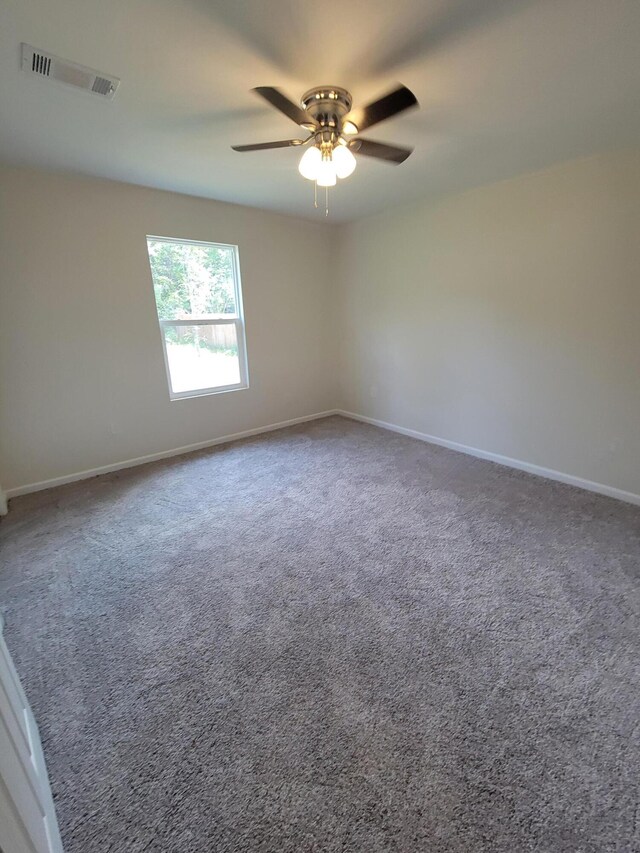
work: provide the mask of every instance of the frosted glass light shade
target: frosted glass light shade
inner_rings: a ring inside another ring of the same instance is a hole
[[[350,150],[345,145],[339,145],[334,149],[332,157],[337,177],[342,179],[347,177],[352,174],[356,167],[356,159]]]
[[[332,160],[322,159],[319,168],[316,179],[318,186],[325,187],[336,186],[336,171],[335,166]]]
[[[302,156],[299,163],[299,173],[305,178],[311,180],[316,180],[322,160],[322,156],[320,150],[315,146],[308,149]]]

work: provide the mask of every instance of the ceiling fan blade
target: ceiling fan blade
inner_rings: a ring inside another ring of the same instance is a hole
[[[363,155],[385,160],[394,163],[399,164],[405,161],[414,149],[388,145],[371,140],[358,138],[349,143],[349,148],[355,152]]]
[[[240,152],[264,150],[299,146],[304,144],[304,140],[298,139],[292,139],[290,140],[285,140],[263,143],[231,146],[233,150]]]
[[[297,124],[303,126],[308,126],[312,128],[316,126],[309,116],[303,110],[290,100],[277,89],[273,87],[257,87],[252,90]]]
[[[407,109],[419,105],[415,96],[406,86],[401,86],[385,96],[362,108],[355,109],[346,117],[345,121],[351,121],[357,126],[358,130],[362,131],[393,116]]]

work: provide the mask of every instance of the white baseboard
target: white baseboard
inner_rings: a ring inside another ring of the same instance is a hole
[[[526,462],[490,452],[344,410],[334,409],[259,427],[201,442],[98,467],[10,489],[4,493],[0,492],[0,516],[6,511],[6,502],[9,498],[51,488],[108,473],[214,446],[334,415],[338,415],[382,428],[387,430],[506,466],[640,506],[640,495]]]
[[[194,451],[273,431],[298,424],[319,419],[338,414],[337,410],[328,410],[275,423],[196,443],[90,469],[54,478],[9,489],[6,492],[6,498],[10,498],[55,487],[112,472],[183,454]]]
[[[342,410],[337,410],[336,414],[423,441],[529,473],[640,506],[640,495],[603,484],[595,482],[562,472],[465,445],[452,441],[354,413]]]

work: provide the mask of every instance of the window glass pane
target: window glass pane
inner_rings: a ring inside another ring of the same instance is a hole
[[[233,246],[197,245],[148,238],[148,250],[159,319],[214,318],[218,316],[237,316],[234,282]]]
[[[240,378],[237,333],[235,324],[214,325],[164,326],[164,332],[171,383],[173,392],[178,393],[239,384]]]

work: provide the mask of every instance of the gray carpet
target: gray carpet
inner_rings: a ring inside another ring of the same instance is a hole
[[[15,500],[0,530],[3,553],[1,588],[7,638],[41,727],[66,853],[121,851],[294,853],[454,851],[640,851],[639,632],[640,510],[630,506],[336,417],[242,442]]]

